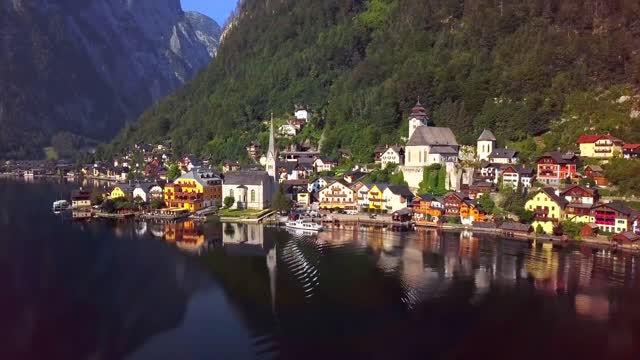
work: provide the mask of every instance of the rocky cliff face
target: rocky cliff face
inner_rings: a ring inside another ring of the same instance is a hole
[[[180,0],[0,0],[0,47],[0,157],[23,156],[36,156],[42,146],[46,146],[55,133],[66,131],[96,139],[109,139],[128,121],[135,119],[145,108],[183,84],[209,63],[216,52],[221,29],[214,21],[201,14],[181,11]]]

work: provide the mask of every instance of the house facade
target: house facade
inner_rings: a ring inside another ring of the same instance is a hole
[[[528,168],[522,164],[522,166],[510,165],[502,170],[502,177],[503,185],[508,185],[515,189],[520,185],[524,188],[530,188],[535,180],[535,174],[533,169]]]
[[[489,155],[488,159],[491,163],[504,164],[516,164],[518,161],[518,152],[514,150],[505,148],[495,148]]]
[[[331,210],[357,210],[357,205],[355,192],[346,182],[339,180],[335,180],[319,191],[319,205],[320,209]]]
[[[460,210],[464,203],[467,198],[467,195],[462,193],[451,193],[444,197],[444,207],[445,211],[444,216],[460,216]]]
[[[238,171],[230,172],[225,175],[224,183],[222,186],[222,193],[223,199],[229,197],[235,199],[231,209],[238,209],[263,210],[270,208],[276,186],[273,177],[265,171],[257,170],[247,170],[245,171]]]
[[[171,184],[167,184],[164,189],[164,199],[167,207],[185,209],[191,212],[195,212],[222,202],[222,180],[217,176],[211,172],[196,170],[187,173],[178,178]]]
[[[568,179],[572,179],[576,173],[577,157],[572,153],[563,154],[559,152],[549,152],[540,157],[537,162],[537,180],[543,184],[555,186],[560,185],[563,180]]]
[[[134,188],[131,186],[127,184],[120,184],[122,185],[117,185],[113,187],[110,193],[110,198],[113,199],[126,198],[131,199],[133,196],[133,192]]]
[[[384,208],[389,212],[396,212],[402,209],[406,208],[411,207],[414,195],[406,186],[390,185],[386,187],[383,193],[383,197],[385,200]]]
[[[431,195],[416,196],[413,201],[413,212],[416,225],[421,226],[433,226],[438,224],[441,220],[445,211],[443,202],[434,196]]]
[[[626,159],[635,159],[640,158],[640,144],[625,144],[623,147],[623,157]]]
[[[544,188],[532,197],[525,205],[525,209],[534,212],[534,221],[532,225],[535,230],[540,225],[545,233],[549,234],[553,233],[555,226],[564,219],[564,209],[567,203],[565,199],[560,197],[553,188]]]
[[[565,207],[565,219],[570,221],[584,223],[589,223],[591,220],[591,209],[599,200],[599,193],[597,189],[592,189],[577,185],[573,185],[566,189],[559,195],[566,200],[567,204]]]
[[[381,156],[381,165],[382,169],[386,168],[389,164],[404,165],[404,157],[405,153],[403,148],[399,146],[390,146]]]
[[[602,204],[592,207],[590,214],[591,218],[591,223],[595,224],[601,231],[611,233],[619,233],[633,230],[634,223],[637,218],[638,213],[621,202],[613,202],[606,204]]]
[[[91,193],[88,191],[82,190],[77,190],[72,192],[71,201],[72,199],[72,208],[76,209],[81,208],[91,207]]]
[[[327,158],[322,158],[318,157],[313,163],[313,168],[314,168],[316,172],[331,171],[333,170],[336,165],[337,167],[337,161]]]
[[[578,139],[577,143],[580,149],[580,156],[583,157],[593,158],[610,159],[617,155],[622,155],[623,141],[611,135],[583,135]]]

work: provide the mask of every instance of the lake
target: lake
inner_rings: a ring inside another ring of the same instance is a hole
[[[53,181],[29,183],[0,179],[0,359],[488,359],[640,359],[640,259],[624,253],[595,252],[578,246],[561,250],[533,247],[527,243],[471,233],[424,231],[403,233],[362,228],[328,231],[312,236],[260,225],[120,222],[116,221],[73,221],[70,215],[54,215],[49,208],[56,198],[67,198],[76,185]]]

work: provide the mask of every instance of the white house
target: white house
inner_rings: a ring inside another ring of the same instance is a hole
[[[528,168],[523,165],[521,166],[508,166],[503,169],[501,173],[503,185],[507,185],[517,189],[519,182],[523,188],[531,188],[533,182],[535,177],[535,173],[533,169]]]
[[[389,213],[391,213],[408,207],[411,203],[415,195],[405,186],[390,185],[385,188],[383,193],[383,197],[385,201],[385,206]]]
[[[296,106],[295,115],[296,118],[300,120],[304,120],[308,122],[309,120],[310,115],[308,110],[307,107],[303,106]]]
[[[390,146],[384,151],[380,157],[382,169],[386,168],[390,164],[404,165],[404,149],[399,146]]]
[[[333,179],[326,177],[321,177],[308,184],[308,190],[310,193],[314,193],[327,186],[329,182],[333,181]]]
[[[163,188],[154,183],[137,183],[133,192],[133,198],[140,197],[143,202],[150,202],[154,198],[158,198],[162,199],[163,195]]]
[[[497,140],[494,134],[489,130],[485,129],[480,136],[477,141],[477,158],[480,160],[485,160],[485,161],[489,160],[489,157],[493,150],[496,146],[496,142]]]
[[[313,163],[313,168],[314,168],[316,172],[331,171],[338,164],[335,160],[327,158],[317,158]]]
[[[356,200],[359,210],[365,209],[369,207],[369,201],[368,194],[370,189],[370,185],[364,183],[359,181],[359,182],[355,183],[352,187],[356,193]]]
[[[296,127],[290,124],[285,124],[281,126],[280,126],[278,131],[281,136],[293,137],[297,135],[297,131]]]
[[[234,203],[231,209],[242,209],[263,210],[270,207],[275,188],[274,180],[267,172],[258,170],[249,170],[247,171],[236,171],[228,172],[225,177],[222,191],[223,199],[230,197],[234,198]]]
[[[518,152],[514,150],[505,148],[496,148],[492,150],[489,156],[489,161],[493,163],[504,164],[516,164],[518,161]]]

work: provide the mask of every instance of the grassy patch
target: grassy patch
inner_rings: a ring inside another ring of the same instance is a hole
[[[224,209],[220,209],[218,214],[220,217],[224,217],[247,218],[256,218],[270,211],[268,210],[246,210]]]

